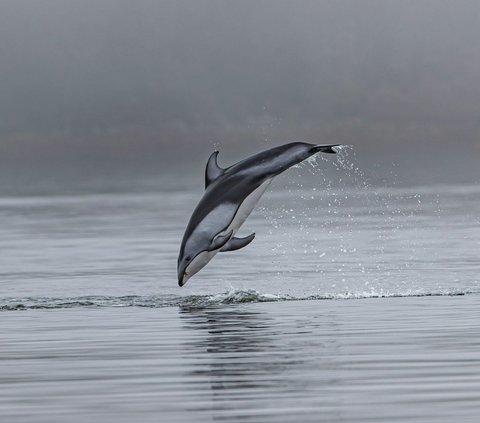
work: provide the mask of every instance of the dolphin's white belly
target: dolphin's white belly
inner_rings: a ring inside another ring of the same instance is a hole
[[[264,182],[243,200],[230,224],[226,230],[221,233],[225,234],[233,230],[233,237],[235,234],[251,213],[270,183],[272,179],[269,179]]]

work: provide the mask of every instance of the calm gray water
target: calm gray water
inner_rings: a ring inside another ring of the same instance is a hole
[[[0,422],[147,422],[236,421],[269,422],[313,421],[337,422],[380,421],[425,422],[480,421],[480,186],[475,184],[398,186],[366,183],[367,177],[341,156],[337,162],[305,164],[276,179],[241,233],[257,232],[256,240],[244,250],[219,255],[183,288],[176,286],[176,258],[183,230],[201,192],[201,186],[158,177],[139,184],[135,189],[109,190],[96,179],[88,189],[69,190],[59,181],[52,189],[20,196],[5,193],[0,199]]]

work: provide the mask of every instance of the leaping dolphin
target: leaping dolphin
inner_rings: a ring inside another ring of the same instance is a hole
[[[235,234],[250,214],[271,181],[274,177],[318,152],[329,153],[336,153],[335,147],[340,144],[331,144],[317,145],[301,142],[294,142],[263,151],[224,169],[217,164],[218,151],[213,152],[207,162],[205,174],[205,191],[203,196],[192,214],[183,238],[179,254],[177,266],[179,286],[183,286],[189,279],[206,265],[218,252],[232,251],[245,247],[255,238],[255,233],[243,238],[236,238]]]

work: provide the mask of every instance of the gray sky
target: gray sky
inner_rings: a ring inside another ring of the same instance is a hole
[[[316,142],[339,141],[385,152],[462,145],[480,154],[480,2],[476,0],[351,1],[213,0],[0,0],[0,153],[5,157],[36,157],[62,154],[139,155],[157,152],[165,153],[193,147],[201,151],[213,144],[253,147],[301,138]]]

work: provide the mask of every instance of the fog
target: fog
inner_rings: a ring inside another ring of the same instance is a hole
[[[208,152],[215,145],[232,150],[251,150],[295,139],[353,144],[362,151],[388,155],[462,150],[467,156],[480,156],[480,1],[423,1],[323,1],[125,0],[38,0],[32,1],[0,0],[0,156],[5,160],[40,160],[53,157],[141,158],[156,154],[169,157],[180,151]]]

